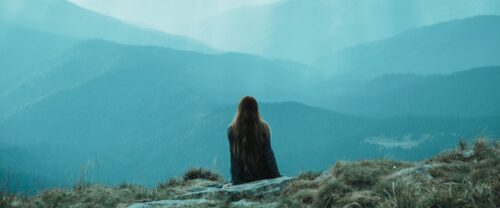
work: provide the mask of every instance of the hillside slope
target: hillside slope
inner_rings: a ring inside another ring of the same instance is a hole
[[[322,66],[330,72],[356,78],[374,78],[387,73],[413,73],[422,75],[450,73],[477,67],[500,65],[499,53],[500,55],[500,43],[498,39],[500,32],[500,16],[478,16],[474,17],[446,22],[407,31],[396,36],[342,50],[335,54],[325,56],[321,62]]]
[[[166,88],[156,88],[156,91],[172,87],[188,88],[204,98],[213,102],[228,104],[240,98],[241,94],[252,94],[259,97],[265,101],[280,101],[294,98],[301,99],[306,99],[295,94],[305,95],[304,90],[315,79],[310,69],[302,65],[290,62],[267,59],[251,55],[232,53],[213,55],[184,51],[173,50],[167,48],[125,45],[99,40],[89,40],[76,43],[66,50],[47,60],[33,69],[34,73],[24,77],[19,83],[11,87],[5,95],[0,95],[0,120],[3,120],[28,106],[49,95],[65,89],[71,88],[104,75],[109,72],[113,74],[119,74],[123,71],[123,76],[129,76],[130,81],[140,86],[142,81],[146,82],[150,79],[157,79],[162,81]],[[12,53],[22,55],[24,51],[13,51]],[[144,77],[144,79],[134,81],[135,76]],[[110,78],[111,85],[116,81]],[[156,77],[150,77],[154,71]],[[13,68],[6,71],[17,71]]]
[[[0,96],[7,94],[11,90],[19,85],[21,81],[31,74],[39,72],[41,67],[47,64],[47,60],[50,60],[77,43],[79,39],[60,36],[27,28],[14,26],[0,23],[0,51],[2,51],[2,55],[0,57],[0,66],[1,70],[0,81]]]
[[[466,143],[461,143],[457,149],[448,150],[425,160],[417,162],[381,159],[375,160],[347,161],[339,161],[332,167],[322,172],[306,172],[294,177],[283,177],[227,187],[222,187],[226,182],[219,174],[209,170],[199,169],[190,169],[181,178],[171,178],[152,189],[125,183],[118,186],[105,186],[98,184],[89,184],[86,180],[76,182],[72,190],[58,189],[50,189],[33,196],[24,198],[3,193],[0,199],[0,205],[7,208],[23,206],[38,207],[100,206],[109,207],[147,208],[174,207],[345,207],[353,206],[360,207],[471,207],[492,208],[500,206],[499,192],[500,188],[500,147],[498,141],[490,143],[483,139],[479,139],[469,148]]]
[[[65,0],[0,0],[0,23],[4,23],[21,26],[72,37],[89,39],[97,38],[126,44],[163,46],[177,49],[204,52],[216,52],[200,42],[189,38],[169,34],[128,24],[121,21],[77,6]]]
[[[240,8],[193,23],[184,33],[208,43],[228,50],[246,52],[262,55],[268,57],[275,57],[323,67],[328,71],[329,65],[320,65],[329,61],[334,53],[341,49],[389,37],[410,29],[466,17],[485,14],[500,14],[500,2],[492,0],[478,0],[474,1],[462,0],[442,0],[438,1],[426,0],[380,0],[375,2],[360,0],[320,0],[312,1],[290,0],[282,0],[275,3],[266,5]]]
[[[373,80],[362,82],[358,82],[356,86],[351,87],[349,93],[324,96],[319,105],[326,108],[357,115],[376,117],[411,116],[443,116],[466,117],[487,116],[500,115],[500,95],[497,90],[500,89],[500,67],[496,66],[494,67],[488,67],[476,68],[445,75],[439,75],[423,76],[411,74],[395,74],[382,76]],[[335,88],[335,81],[332,81],[328,87]]]
[[[235,106],[219,106],[202,99],[195,92],[175,83],[170,85],[152,71],[141,76],[132,70],[126,72],[112,73],[76,87],[53,94],[22,110],[0,124],[0,129],[2,141],[26,147],[26,150],[38,155],[37,162],[18,170],[69,186],[84,164],[90,164],[91,179],[113,184],[128,181],[150,185],[164,177],[179,174],[179,170],[194,166],[212,167],[228,173],[228,159],[226,129],[235,112]],[[297,103],[284,103],[262,104],[261,113],[272,128],[272,140],[278,162],[284,174],[295,174],[301,171],[322,169],[336,160],[368,158],[384,156],[414,160],[423,158],[455,143],[457,137],[469,138],[480,133],[493,136],[500,135],[500,120],[496,117],[488,117],[471,119],[441,118],[398,118],[377,120],[349,116]],[[44,147],[43,154],[38,147]]]

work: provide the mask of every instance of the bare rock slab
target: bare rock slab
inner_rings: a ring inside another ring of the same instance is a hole
[[[208,207],[217,206],[226,203],[231,206],[244,207],[253,207],[257,206],[274,207],[272,202],[264,202],[266,198],[270,198],[279,195],[280,191],[294,178],[284,176],[279,178],[262,180],[244,184],[230,186],[225,188],[218,186],[197,187],[192,189],[188,189],[186,193],[177,196],[173,199],[140,203],[136,203],[127,207],[130,208],[154,208],[177,207]]]

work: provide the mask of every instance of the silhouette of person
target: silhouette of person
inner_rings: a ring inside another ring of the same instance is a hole
[[[233,120],[227,130],[227,134],[229,142],[231,163],[231,184],[239,184],[264,179],[276,178],[281,176],[279,172],[273,151],[271,147],[271,132],[269,126],[260,116],[256,99],[250,96],[244,96],[241,100],[238,106],[237,112]]]

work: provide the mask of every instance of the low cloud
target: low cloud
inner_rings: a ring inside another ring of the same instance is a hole
[[[416,147],[426,141],[432,138],[433,137],[429,134],[425,134],[421,135],[418,137],[413,137],[413,136],[409,134],[402,137],[395,137],[377,136],[365,138],[362,143],[366,143],[380,146],[386,148],[392,148],[411,149]]]

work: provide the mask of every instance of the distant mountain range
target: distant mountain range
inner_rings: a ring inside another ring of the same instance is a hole
[[[273,146],[284,174],[295,174],[303,170],[321,170],[339,159],[359,159],[377,157],[391,157],[405,159],[421,159],[456,144],[457,138],[474,138],[478,135],[500,136],[499,101],[500,68],[488,65],[498,65],[498,16],[484,16],[454,21],[408,31],[394,37],[343,50],[331,58],[344,61],[323,62],[325,69],[346,73],[329,79],[318,69],[294,62],[240,53],[216,53],[196,41],[140,28],[82,9],[65,1],[52,0],[30,1],[0,0],[0,51],[7,51],[0,58],[0,143],[4,148],[0,155],[0,172],[6,172],[5,167],[11,167],[29,181],[44,180],[43,184],[68,185],[84,170],[89,172],[91,180],[107,183],[136,182],[150,185],[193,166],[209,166],[227,174],[229,169],[226,129],[235,112],[235,105],[243,95],[254,95],[261,103],[262,115],[271,124]],[[273,43],[272,48],[306,47],[304,51],[292,50],[284,54],[285,58],[313,51],[324,41],[334,44],[328,37],[348,37],[360,30],[343,24],[339,28],[347,28],[345,33],[319,37],[309,48],[303,43],[294,42],[296,36],[315,39],[322,25],[310,24],[297,16],[279,13],[271,28],[281,29],[275,37],[291,36]],[[266,6],[271,9],[290,7],[286,11],[302,10],[309,14],[329,15],[322,5],[337,5],[340,1],[325,2],[304,5],[303,1],[286,1]],[[387,29],[385,33],[357,39],[351,44],[394,32],[407,27],[403,18],[397,28]],[[291,22],[308,26],[302,33],[297,28],[286,30]],[[278,51],[269,50],[258,48],[273,57]],[[90,21],[96,24],[81,24],[82,20]],[[255,45],[259,47],[260,36],[256,39]],[[438,75],[430,73],[451,73]]]
[[[383,0],[375,1],[353,0],[317,0],[313,1],[291,0],[282,0],[275,3],[266,5],[239,8],[213,17],[194,22],[185,33],[212,45],[228,50],[257,54],[267,57],[281,58],[317,66],[330,67],[324,64],[339,50],[347,47],[351,47],[393,36],[410,29],[452,20],[485,14],[500,15],[500,2],[493,0],[479,0],[475,1],[463,0],[442,0],[438,1],[428,0]]]
[[[169,47],[177,49],[213,53],[215,50],[198,41],[188,38],[169,34],[125,23],[117,19],[102,15],[92,11],[81,8],[65,0],[0,0],[0,23],[26,27],[71,37],[98,39],[102,39],[126,44],[143,45],[149,45]]]
[[[188,167],[201,166],[218,169],[225,174],[229,173],[228,149],[226,129],[235,112],[235,106],[222,106],[209,103],[193,94],[181,93],[177,88],[163,88],[158,91],[159,81],[129,83],[125,77],[138,74],[115,73],[80,86],[57,93],[14,115],[0,125],[2,140],[34,155],[35,160],[25,161],[23,166],[14,166],[19,162],[13,158],[5,164],[24,174],[50,181],[59,181],[59,185],[68,185],[80,174],[81,168],[88,169],[90,180],[108,183],[118,183],[126,181],[152,185],[168,176],[177,175]],[[404,159],[421,159],[444,148],[453,146],[458,138],[474,138],[479,134],[490,136],[500,136],[500,120],[496,116],[470,119],[442,118],[418,118],[414,117],[383,119],[369,119],[345,115],[296,103],[261,104],[262,114],[271,126],[273,147],[283,174],[292,175],[304,170],[319,170],[327,168],[334,160],[385,157]],[[109,84],[110,79],[115,80],[116,84]]]
[[[26,177],[41,178],[49,182],[58,181],[63,185],[68,185],[79,173],[81,166],[92,170],[92,179],[112,183],[133,181],[152,185],[164,177],[178,174],[189,166],[210,166],[228,173],[227,146],[225,131],[235,112],[235,104],[242,95],[254,95],[261,101],[306,100],[315,94],[309,88],[317,79],[309,68],[298,64],[233,53],[217,55],[208,55],[165,48],[123,45],[99,40],[90,40],[78,42],[40,67],[37,75],[25,77],[19,86],[0,98],[3,111],[7,109],[6,116],[0,124],[1,141],[35,155],[36,160],[30,160],[22,164],[15,160],[6,161],[4,165],[14,167]],[[262,114],[271,125],[273,133],[273,142],[284,173],[294,174],[302,170],[321,169],[338,159],[345,159],[384,156],[409,159],[420,159],[450,145],[459,137],[471,138],[477,134],[498,135],[499,126],[497,117],[487,117],[460,119],[450,117],[370,119],[345,115],[297,103],[286,103],[262,104]],[[478,77],[490,70],[479,70]],[[293,160],[287,160],[298,155],[302,156]]]
[[[26,76],[40,71],[48,61],[53,59],[60,54],[71,47],[79,41],[79,39],[56,35],[27,28],[8,25],[0,24],[0,51],[2,51],[2,55],[0,57],[0,66],[1,70],[0,83],[0,96],[4,95],[10,90],[17,87]]]
[[[498,38],[500,34],[500,16],[477,16],[470,18],[450,21],[430,26],[410,30],[393,37],[342,50],[333,56],[326,54],[320,62],[326,73],[340,74],[347,77],[358,79],[371,79],[389,73],[414,73],[423,75],[449,73],[465,70],[476,67],[500,65],[500,42]]]
[[[0,41],[0,49],[11,52],[0,58],[4,75],[0,79],[5,81],[0,84],[0,120],[51,93],[85,82],[110,70],[133,67],[163,69],[163,73],[199,92],[207,99],[223,104],[235,102],[242,94],[253,94],[268,102],[291,100],[348,113],[375,116],[398,116],[402,115],[431,116],[445,115],[456,116],[497,115],[495,108],[484,108],[496,104],[496,96],[482,96],[478,94],[494,91],[496,82],[490,82],[490,86],[480,85],[475,76],[463,78],[476,93],[469,96],[460,96],[460,87],[448,86],[444,92],[444,85],[434,84],[435,90],[429,90],[421,85],[413,85],[415,79],[428,79],[432,83],[433,77],[394,76],[390,79],[384,78],[372,81],[364,78],[376,78],[388,73],[392,74],[409,73],[420,74],[451,73],[479,66],[500,65],[496,55],[500,53],[496,33],[500,34],[500,16],[481,16],[473,18],[449,22],[413,30],[388,39],[348,49],[338,54],[345,62],[349,62],[344,69],[348,70],[344,74],[325,81],[320,81],[321,70],[313,69],[296,63],[277,60],[271,60],[256,56],[233,53],[218,55],[206,55],[194,52],[184,52],[164,48],[128,46],[100,41],[88,41],[51,34],[21,27],[5,26]],[[441,90],[444,98],[456,95],[453,100],[463,100],[454,104],[455,108],[450,108],[448,103],[430,102],[424,100],[437,100],[427,93]],[[411,92],[416,93],[414,99],[398,101],[399,95]],[[406,86],[404,90],[392,86],[390,93],[384,88],[391,87],[395,82]],[[481,99],[474,103],[469,102],[472,98]],[[404,53],[405,48],[414,48],[408,53]],[[488,70],[484,71],[483,76],[490,76]],[[475,34],[481,38],[466,38]],[[420,57],[411,57],[413,53],[418,53]],[[406,101],[414,104],[400,105]],[[387,106],[391,96],[395,97]],[[432,53],[438,49],[442,52]],[[423,41],[429,44],[418,44]],[[362,88],[369,83],[370,87]],[[231,90],[226,86],[234,86]],[[488,78],[495,79],[495,75]]]
[[[233,103],[244,94],[252,94],[259,97],[264,101],[279,101],[301,99],[300,95],[304,95],[308,84],[315,79],[313,72],[307,67],[290,62],[266,59],[259,57],[245,54],[229,53],[217,55],[209,55],[192,52],[174,50],[166,48],[123,45],[99,40],[81,41],[49,60],[43,65],[39,65],[34,73],[27,75],[13,88],[0,97],[3,117],[13,114],[25,107],[32,105],[50,95],[69,89],[74,88],[93,80],[111,76],[110,74],[121,74],[127,77],[129,84],[141,84],[155,80],[160,84],[158,90],[170,90],[174,88],[185,90],[185,93],[194,92],[199,96],[211,102],[224,104]],[[113,85],[116,81],[109,77],[109,85]],[[15,67],[6,71],[16,71]],[[142,77],[142,80],[134,80]]]
[[[414,116],[441,116],[468,117],[500,115],[500,95],[498,91],[500,87],[500,66],[476,68],[447,75],[430,75],[426,76],[410,74],[403,74],[385,75],[376,79],[367,81],[356,81],[351,84],[341,83],[332,80],[330,87],[333,88],[337,85],[357,85],[349,88],[349,92],[325,95],[316,103],[320,106],[351,114],[375,117]],[[329,85],[322,83],[324,87]]]

